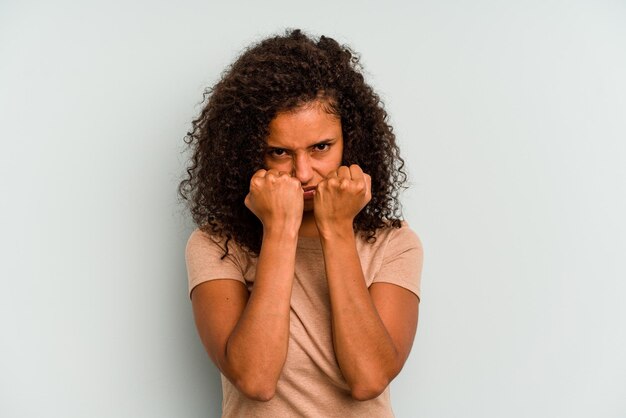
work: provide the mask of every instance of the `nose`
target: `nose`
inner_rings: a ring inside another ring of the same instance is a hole
[[[313,169],[311,165],[310,157],[307,153],[303,153],[294,155],[293,171],[292,175],[300,181],[303,186],[307,185],[313,178]]]

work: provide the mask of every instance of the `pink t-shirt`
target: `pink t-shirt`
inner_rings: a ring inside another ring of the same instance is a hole
[[[393,417],[388,388],[377,398],[366,401],[354,400],[338,366],[332,343],[330,302],[320,239],[299,237],[297,246],[290,319],[290,337],[286,361],[278,382],[275,396],[268,402],[254,401],[241,394],[229,380],[222,375],[223,400],[222,407],[224,417],[378,417]],[[401,228],[387,228],[378,230],[376,243],[370,244],[361,239],[357,239],[357,247],[367,287],[376,282],[391,283],[410,290],[420,298],[420,289],[422,257],[421,242],[417,236],[404,221]],[[200,283],[214,279],[233,279],[241,282],[251,291],[254,285],[257,258],[251,257],[231,240],[229,244],[229,255],[222,260],[223,249],[204,233],[197,228],[189,238],[186,249],[189,293]]]

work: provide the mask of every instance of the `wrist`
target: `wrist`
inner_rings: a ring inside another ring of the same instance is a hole
[[[346,221],[347,222],[336,223],[331,225],[323,226],[318,225],[319,236],[321,241],[330,241],[337,240],[354,238],[354,232],[353,223]]]
[[[284,223],[277,223],[279,224],[265,225],[263,227],[263,239],[269,239],[293,241],[297,241],[298,237],[299,225],[297,227],[295,224],[291,225]]]

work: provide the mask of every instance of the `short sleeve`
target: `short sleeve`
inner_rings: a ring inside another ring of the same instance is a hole
[[[244,269],[241,263],[240,257],[237,257],[237,250],[231,241],[229,244],[229,255],[221,259],[224,251],[219,241],[214,240],[213,238],[199,229],[193,231],[188,240],[185,251],[185,256],[188,278],[188,290],[190,298],[194,287],[203,282],[216,279],[231,279],[239,281],[245,285],[245,281],[243,273]]]
[[[421,301],[421,276],[423,261],[423,251],[422,244],[416,233],[409,228],[407,223],[404,221],[402,227],[391,231],[384,253],[381,267],[379,271],[373,279],[373,283],[380,282],[391,283],[400,286],[409,290],[416,294]]]

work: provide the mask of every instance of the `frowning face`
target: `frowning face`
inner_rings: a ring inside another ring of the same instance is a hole
[[[315,101],[291,111],[279,113],[269,124],[269,135],[267,141],[267,148],[264,158],[265,168],[288,173],[299,180],[304,192],[304,211],[310,211],[313,207],[313,198],[317,184],[331,172],[338,169],[341,165],[343,152],[343,141],[341,121],[339,117],[328,112],[320,101]]]

